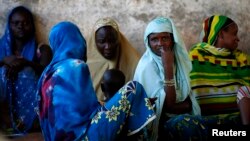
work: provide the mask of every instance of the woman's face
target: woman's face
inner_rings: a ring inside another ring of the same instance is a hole
[[[238,46],[238,42],[240,41],[237,34],[238,32],[238,27],[236,23],[231,23],[233,24],[229,25],[226,29],[222,30],[222,37],[221,37],[223,40],[223,47],[231,50],[235,50]]]
[[[96,31],[95,38],[95,40],[98,51],[101,53],[104,58],[108,59],[112,59],[116,56],[117,50],[117,49],[120,45],[120,43],[118,37],[118,33],[113,27],[109,26],[105,26],[100,28]]]
[[[14,13],[10,19],[10,29],[12,34],[14,38],[22,40],[26,40],[30,38],[34,31],[32,23],[33,21],[32,22],[28,14],[29,13],[23,12],[16,12],[18,13]]]
[[[154,52],[156,55],[161,56],[161,52],[162,48],[172,48],[174,44],[173,37],[174,36],[170,33],[166,32],[163,32],[159,33],[152,33],[148,36],[148,40],[150,48],[151,48],[152,52]]]

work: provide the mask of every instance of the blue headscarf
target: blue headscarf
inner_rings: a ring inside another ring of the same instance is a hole
[[[43,132],[45,140],[56,140],[58,139],[56,134],[60,131],[60,133],[65,134],[69,132],[73,134],[74,138],[79,138],[84,135],[90,122],[94,115],[99,104],[96,97],[92,84],[88,67],[85,62],[86,60],[86,44],[85,40],[77,26],[70,22],[61,22],[52,28],[49,37],[50,45],[52,49],[53,54],[53,58],[51,62],[45,69],[39,81],[38,87],[39,113],[40,122]],[[49,87],[46,87],[45,84],[49,84]],[[41,93],[45,88],[46,92]]]
[[[33,17],[31,12],[26,8],[22,6],[17,6],[19,7],[14,8],[10,13],[8,17],[7,25],[6,26],[5,33],[1,39],[0,40],[0,60],[7,56],[13,55],[12,49],[13,39],[14,38],[10,29],[10,22],[11,18],[15,13],[20,12],[24,12],[28,14],[30,19],[32,23],[33,33],[31,34],[31,38],[25,45],[22,51],[21,56],[30,61],[35,57],[36,45],[35,34],[35,30]]]
[[[50,65],[62,60],[70,58],[75,59],[79,59],[84,61],[85,63],[86,61],[86,42],[82,35],[80,31],[76,26],[69,22],[61,22],[52,28],[52,29],[49,36],[49,41],[52,48],[53,56],[53,58]],[[64,33],[68,32],[67,33],[67,34]]]
[[[6,69],[3,65],[0,69],[0,100],[8,101],[10,114],[10,119],[12,123],[12,128],[15,130],[9,134],[16,133],[24,133],[31,128],[34,120],[36,116],[34,109],[35,105],[35,96],[36,88],[38,77],[35,72],[31,67],[26,67],[18,73],[18,77],[17,80],[9,80],[6,76]],[[5,33],[0,40],[0,60],[8,56],[15,55],[12,51],[13,44],[14,40],[10,27],[11,20],[12,16],[16,13],[22,12],[27,13],[29,17],[33,28],[30,38],[24,46],[20,56],[32,62],[36,54],[36,49],[35,30],[33,18],[32,13],[26,8],[22,6],[18,6],[11,11],[8,17],[7,25],[6,26]],[[20,132],[18,128],[19,120],[23,123],[25,128]],[[16,113],[14,117],[14,112]]]

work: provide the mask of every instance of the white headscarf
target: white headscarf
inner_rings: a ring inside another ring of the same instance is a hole
[[[153,135],[150,140],[157,140],[157,137],[159,120],[162,110],[163,105],[165,98],[164,83],[163,85],[164,77],[164,70],[162,62],[161,57],[160,57],[153,53],[148,43],[148,37],[151,33],[155,33],[168,32],[173,34],[174,40],[174,50],[175,58],[174,75],[176,94],[176,102],[180,102],[185,100],[189,95],[192,102],[192,114],[196,115],[200,115],[200,109],[198,104],[194,96],[192,95],[191,90],[189,74],[191,70],[192,65],[187,52],[185,45],[173,22],[170,18],[158,17],[151,21],[148,25],[145,32],[144,37],[144,42],[146,47],[146,51],[143,55],[139,62],[134,76],[134,80],[139,81],[144,87],[146,91],[148,96],[152,98],[157,96],[156,104],[156,108],[157,120],[154,121],[153,126]]]

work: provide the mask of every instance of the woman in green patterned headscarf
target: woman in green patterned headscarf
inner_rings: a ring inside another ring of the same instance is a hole
[[[203,24],[203,30],[201,36],[202,42],[197,44],[192,47],[189,53],[189,56],[192,62],[192,70],[190,74],[191,81],[191,85],[193,92],[196,97],[201,108],[201,112],[206,122],[214,124],[240,124],[239,111],[236,100],[237,90],[242,86],[250,86],[250,73],[249,69],[250,65],[247,55],[241,51],[237,49],[239,40],[238,35],[237,37],[238,28],[237,24],[231,19],[225,16],[219,15],[215,15],[206,19]]]

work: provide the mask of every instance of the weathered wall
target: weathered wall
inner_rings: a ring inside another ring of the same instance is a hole
[[[86,38],[87,38],[96,20],[101,17],[112,17],[117,20],[121,30],[128,38],[134,46],[142,54],[145,50],[143,44],[143,36],[145,28],[148,22],[155,17],[162,15],[172,17],[181,32],[188,49],[189,48],[198,41],[199,34],[201,30],[201,24],[203,19],[213,14],[223,14],[229,16],[237,22],[239,26],[239,36],[241,40],[239,45],[241,49],[250,53],[248,49],[248,44],[250,40],[250,9],[248,8],[250,4],[250,0],[242,0],[238,1],[234,0],[224,0],[226,1],[218,0],[0,0],[0,36],[4,32],[6,20],[9,11],[14,7],[18,5],[23,5],[29,8],[34,13],[37,27],[37,32],[40,41],[48,42],[47,39],[50,28],[55,24],[63,20],[71,21],[77,24]]]

